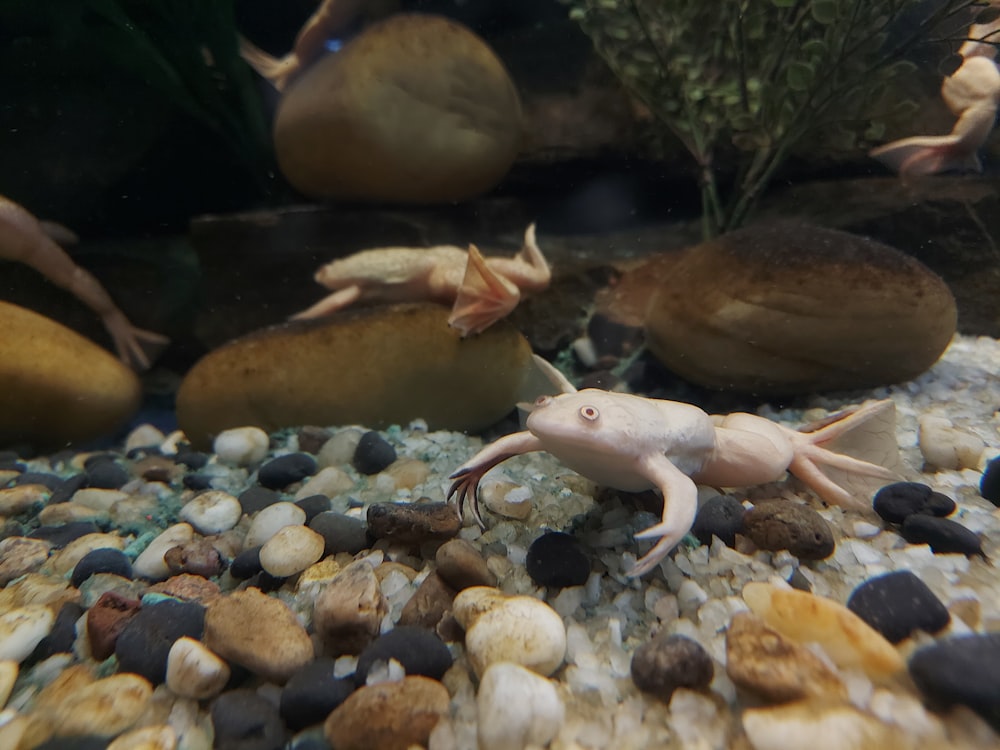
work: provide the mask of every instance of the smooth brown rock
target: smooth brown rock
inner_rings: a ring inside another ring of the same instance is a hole
[[[808,698],[831,698],[838,701],[847,699],[846,688],[835,673],[815,654],[804,646],[787,639],[750,613],[744,612],[734,616],[726,632],[726,672],[737,686],[752,691],[773,702],[784,702]]]
[[[955,333],[957,313],[954,298],[943,280],[917,260],[886,245],[859,236],[797,222],[776,222],[746,227],[686,250],[649,304],[645,324],[648,347],[669,368],[689,381],[711,388],[771,394],[784,394],[871,387],[909,380],[935,363]]]
[[[453,505],[443,502],[437,503],[374,503],[368,507],[367,520],[369,533],[377,539],[389,539],[395,542],[407,544],[415,544],[425,541],[450,539],[458,534],[462,525]]]
[[[197,448],[209,449],[212,435],[234,426],[255,425],[269,432],[298,424],[361,424],[377,429],[423,417],[432,429],[479,430],[497,421],[512,409],[519,397],[518,391],[531,366],[529,343],[505,320],[479,335],[463,339],[447,325],[448,308],[428,303],[350,309],[324,319],[278,325],[230,342],[199,361],[186,376],[177,395],[178,423]]]
[[[109,434],[125,422],[138,408],[141,396],[141,387],[138,377],[112,354],[75,332],[43,316],[21,307],[0,301],[0,416],[0,445],[26,440],[44,448],[64,445]]]
[[[461,590],[473,586],[497,586],[496,574],[489,570],[487,563],[477,548],[463,539],[452,539],[441,546],[436,553],[437,574],[454,589]]]
[[[297,671],[314,659],[313,645],[306,631],[290,608],[282,601],[262,593],[258,589],[250,588],[215,600],[208,605],[205,617],[205,629],[202,641],[207,648],[227,661],[238,664],[268,680],[283,684]]]
[[[363,559],[346,566],[316,598],[314,613],[314,624],[316,632],[322,639],[329,655],[358,654],[379,635],[382,620],[388,612],[388,605],[371,564]]]
[[[443,581],[437,572],[433,572],[427,576],[404,606],[400,614],[399,625],[419,626],[429,630],[435,630],[444,617],[450,613],[452,602],[457,592]]]
[[[329,715],[324,725],[324,731],[327,741],[338,750],[406,750],[413,746],[426,746],[431,732],[440,719],[447,714],[450,700],[448,690],[438,681],[423,676],[411,676],[397,682],[387,682],[359,688]]]
[[[503,65],[485,42],[458,22],[431,15],[398,14],[365,29],[336,54],[321,57],[284,92],[274,124],[275,151],[281,171],[298,190],[313,198],[342,198],[425,204],[463,200],[488,190],[507,172],[522,143],[522,114],[518,94]]]

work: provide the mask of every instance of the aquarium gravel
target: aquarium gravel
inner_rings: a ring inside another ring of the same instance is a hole
[[[599,489],[543,452],[510,459],[483,479],[486,531],[445,504],[453,471],[483,446],[479,437],[429,430],[420,422],[375,433],[358,427],[311,427],[264,436],[257,428],[228,432],[215,455],[193,452],[180,437],[138,427],[118,450],[2,461],[0,511],[6,518],[0,554],[0,697],[0,747],[56,747],[74,737],[125,747],[203,748],[356,747],[505,748],[876,748],[997,748],[1000,728],[1000,578],[992,562],[1000,549],[1000,510],[980,495],[982,470],[1000,451],[1000,341],[958,335],[938,364],[915,381],[838,398],[814,396],[806,409],[761,408],[760,415],[795,426],[869,398],[893,400],[904,480],[927,484],[918,498],[882,496],[881,506],[912,502],[916,510],[889,517],[825,506],[793,480],[725,494],[702,487],[699,500],[710,509],[690,536],[648,575],[633,580],[624,573],[644,550],[631,536],[657,520],[651,498]],[[802,503],[807,524],[823,524],[836,543],[828,557],[780,541],[801,533],[799,514],[765,516],[768,533],[733,529],[740,509],[776,501]],[[961,443],[967,468],[924,470],[925,459]],[[954,538],[938,525],[949,497],[958,505],[946,521],[962,526],[962,552],[940,552]],[[893,645],[859,621],[877,625]],[[906,541],[927,532],[930,544]]]

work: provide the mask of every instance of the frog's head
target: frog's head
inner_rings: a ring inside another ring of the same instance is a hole
[[[633,442],[636,434],[636,409],[635,397],[596,389],[585,389],[574,393],[566,393],[555,396],[543,396],[536,400],[526,421],[527,429],[542,440],[548,450],[558,445],[582,449],[589,448],[605,452],[619,453]]]

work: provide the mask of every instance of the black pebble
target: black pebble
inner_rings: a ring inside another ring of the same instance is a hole
[[[323,536],[325,543],[325,549],[324,556],[345,552],[353,555],[368,548],[371,543],[365,525],[360,519],[332,511],[326,511],[315,516],[308,524],[309,528]]]
[[[85,464],[84,469],[89,487],[105,489],[119,489],[130,480],[130,476],[127,470],[110,457],[104,456],[98,456],[87,460]]]
[[[98,548],[89,552],[82,557],[74,568],[71,579],[71,585],[77,588],[92,575],[99,573],[108,573],[117,575],[131,580],[133,577],[131,561],[122,551],[112,548]]]
[[[223,693],[215,699],[210,708],[210,714],[215,734],[213,746],[214,750],[280,750],[286,741],[286,731],[276,706],[250,689],[238,689]]]
[[[251,516],[264,508],[281,501],[281,495],[273,490],[262,487],[252,487],[239,494],[238,499],[244,513]]]
[[[63,480],[58,488],[54,490],[48,501],[49,504],[55,504],[69,501],[74,493],[78,490],[87,486],[88,479],[85,473],[78,473]]]
[[[72,653],[74,642],[76,638],[76,623],[86,610],[76,602],[67,602],[61,607],[51,630],[39,643],[27,661],[29,664],[44,660],[55,654],[62,653]]]
[[[198,470],[203,468],[208,462],[209,458],[208,454],[202,452],[186,450],[187,451],[179,452],[173,457],[174,462],[193,470]]]
[[[682,635],[669,635],[664,631],[634,651],[631,663],[631,673],[634,684],[641,690],[654,695],[664,701],[669,701],[671,695],[678,688],[705,689],[713,681],[714,667],[711,657],[697,641]]]
[[[717,536],[729,547],[735,547],[735,536],[741,529],[745,509],[741,502],[732,496],[724,495],[718,495],[706,501],[698,510],[691,532],[703,544],[710,544],[713,536]]]
[[[147,679],[155,685],[164,682],[168,653],[174,642],[184,636],[200,639],[204,629],[205,608],[198,603],[165,600],[157,603],[145,606],[129,621],[117,639],[115,651],[119,663],[120,671],[137,673]]]
[[[909,571],[901,570],[866,580],[854,589],[847,602],[847,607],[891,642],[895,644],[910,636],[914,631],[921,630],[933,634],[946,627],[950,620],[950,615],[947,609],[923,581]]]
[[[92,522],[86,521],[78,521],[56,526],[42,526],[28,533],[28,537],[39,539],[50,542],[54,548],[61,548],[78,538],[91,533],[98,533],[100,530],[98,526]]]
[[[55,737],[34,746],[34,750],[106,750],[110,738],[103,736],[83,735],[85,736]]]
[[[206,490],[211,488],[212,476],[193,473],[191,474],[185,474],[182,479],[182,484],[184,488],[196,491]]]
[[[548,532],[533,541],[527,550],[526,571],[533,580],[540,585],[561,588],[582,585],[587,581],[591,571],[590,561],[577,540],[572,535],[560,532]]]
[[[949,519],[922,515],[913,515],[906,518],[900,532],[904,539],[911,544],[928,544],[935,554],[958,553],[970,556],[975,554],[982,555],[981,541],[978,535],[960,524]]]
[[[370,475],[381,472],[395,461],[397,457],[395,449],[377,431],[368,431],[362,435],[356,448],[352,462],[355,469],[360,473]]]
[[[982,475],[980,483],[980,493],[982,497],[997,506],[1000,506],[1000,457],[996,457],[988,462],[985,470]]]
[[[376,661],[387,661],[393,658],[404,667],[407,675],[420,675],[439,680],[452,665],[453,659],[449,650],[442,640],[433,632],[414,626],[399,626],[380,636],[362,651],[358,659],[355,674],[355,684],[364,685],[369,671]]]
[[[281,692],[280,705],[280,714],[289,728],[299,730],[324,721],[331,711],[341,704],[355,689],[355,682],[349,678],[337,678],[334,674],[335,660],[330,658],[319,658],[296,672],[288,681]]]
[[[294,503],[306,513],[306,524],[322,512],[329,511],[331,507],[331,501],[326,495],[318,494],[305,497]]]
[[[232,560],[229,569],[230,574],[235,578],[241,580],[248,579],[262,571],[260,559],[260,552],[261,546],[257,545],[240,553]]]
[[[939,707],[948,707],[957,704],[968,706],[1000,731],[1000,674],[1000,633],[965,635],[947,639],[915,651],[909,662],[909,672],[919,689]]]
[[[55,492],[60,488],[65,480],[55,475],[41,472],[24,472],[15,478],[13,485],[18,486],[33,484],[39,484],[47,487],[50,491]]]
[[[886,521],[892,523],[903,523],[908,516],[919,514],[940,517],[949,516],[955,509],[955,501],[943,494],[933,491],[931,487],[925,484],[913,482],[899,482],[882,487],[876,494],[873,500],[873,507],[877,514]]]
[[[262,465],[258,471],[258,481],[260,485],[270,489],[281,489],[316,473],[317,467],[315,459],[310,455],[303,453],[294,453],[277,457]]]

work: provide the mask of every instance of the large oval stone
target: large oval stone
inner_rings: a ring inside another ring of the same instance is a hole
[[[399,14],[368,27],[338,52],[321,58],[291,84],[281,100],[274,125],[275,152],[282,172],[297,190],[312,197],[360,199],[424,204],[465,199],[488,190],[507,172],[522,143],[522,112],[518,94],[504,66],[483,40],[453,20],[431,15]]]
[[[92,439],[112,432],[123,424],[138,408],[141,396],[141,386],[138,377],[112,354],[89,340],[56,322],[25,308],[0,301],[0,401],[0,445],[24,441],[45,448]]]
[[[954,299],[946,284],[919,261],[889,246],[856,235],[796,222],[777,222],[739,229],[685,251],[650,301],[645,322],[648,348],[669,368],[689,381],[712,388],[769,394],[783,394],[872,387],[909,380],[933,365],[955,334],[957,313]]]
[[[256,425],[267,431],[302,424],[336,425],[361,424],[377,429],[423,417],[432,429],[479,430],[497,421],[514,407],[523,380],[531,368],[530,346],[520,333],[504,320],[479,335],[463,339],[447,325],[448,308],[428,303],[352,309],[324,319],[282,324],[230,342],[199,361],[186,376],[177,395],[178,424],[197,448],[208,449],[213,435],[235,426]]]

